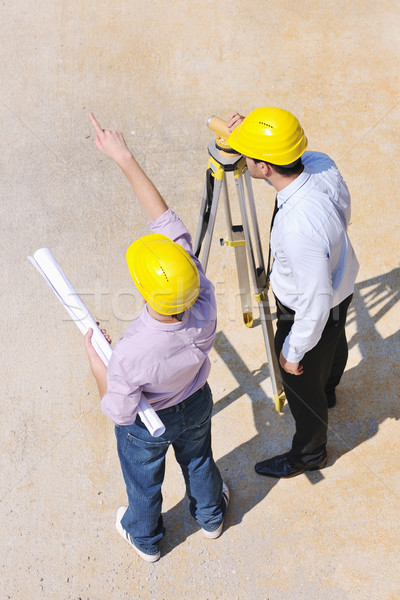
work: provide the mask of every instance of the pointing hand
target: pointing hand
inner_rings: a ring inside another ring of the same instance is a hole
[[[98,149],[105,155],[113,160],[120,165],[126,160],[133,156],[127,146],[122,133],[115,131],[103,130],[98,122],[91,112],[89,116],[94,129],[96,133],[95,142]]]

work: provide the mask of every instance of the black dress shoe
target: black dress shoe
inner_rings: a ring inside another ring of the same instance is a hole
[[[277,478],[290,478],[303,473],[306,471],[311,471],[318,470],[326,466],[327,458],[326,452],[321,459],[315,463],[307,464],[307,465],[295,460],[289,453],[284,453],[286,454],[279,455],[258,463],[255,466],[256,472],[261,475]]]

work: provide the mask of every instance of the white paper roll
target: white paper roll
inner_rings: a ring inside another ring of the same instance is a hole
[[[107,366],[111,357],[112,351],[112,347],[107,341],[102,333],[80,297],[71,283],[64,273],[51,252],[48,248],[42,248],[35,252],[33,256],[28,256],[28,258],[44,278],[63,305],[84,336],[90,327],[93,331],[92,342],[93,346],[105,365]],[[138,413],[142,421],[152,436],[157,437],[164,433],[165,427],[155,411],[148,402],[146,398],[142,395],[140,399]]]

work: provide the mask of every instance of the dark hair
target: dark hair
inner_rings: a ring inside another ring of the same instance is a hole
[[[185,311],[182,312],[177,314],[171,315],[171,316],[181,322],[183,319],[184,313]]]
[[[276,165],[260,159],[253,159],[255,163],[264,162],[274,168],[278,174],[285,176],[290,176],[301,173],[303,169],[303,164],[300,156],[296,161],[288,166],[284,165]]]

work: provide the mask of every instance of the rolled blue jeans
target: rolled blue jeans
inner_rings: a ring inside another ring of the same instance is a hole
[[[206,382],[205,386],[177,405],[157,412],[166,428],[165,433],[159,437],[152,437],[139,418],[131,425],[123,426],[116,425],[115,430],[119,457],[128,495],[129,506],[121,522],[122,526],[129,534],[136,547],[148,554],[156,554],[159,550],[160,542],[164,533],[163,521],[161,512],[162,502],[161,488],[165,472],[165,458],[168,448],[172,445],[185,480],[190,512],[202,528],[212,531],[218,528],[222,521],[226,509],[222,494],[222,478],[213,458],[211,446],[211,417],[213,404],[211,390]]]

